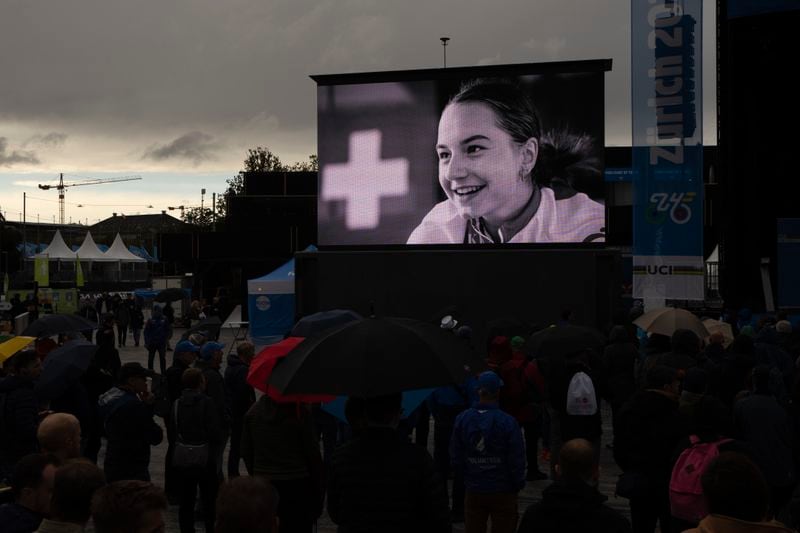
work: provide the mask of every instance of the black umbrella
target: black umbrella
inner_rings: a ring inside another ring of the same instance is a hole
[[[350,322],[306,339],[276,366],[268,382],[285,394],[346,394],[366,397],[463,382],[467,374],[467,366],[480,364],[468,344],[451,333],[431,324],[403,318],[367,318]]]
[[[187,295],[183,289],[179,288],[169,288],[162,290],[155,296],[154,301],[162,303],[178,301],[183,300]]]
[[[37,398],[47,401],[57,398],[62,394],[84,374],[89,366],[91,360],[99,346],[81,339],[68,342],[48,354],[43,362],[42,371],[35,388]]]
[[[603,335],[593,328],[573,325],[559,325],[548,327],[533,334],[526,343],[525,348],[528,355],[535,357],[554,357],[572,355],[588,349],[599,349],[605,346],[606,341]]]
[[[31,336],[39,338],[77,331],[82,332],[97,329],[98,325],[94,322],[87,319],[79,315],[69,314],[49,314],[41,317],[30,324],[22,333],[23,336]]]
[[[290,332],[290,336],[297,337],[309,337],[313,335],[318,334],[330,328],[341,325],[364,318],[354,311],[337,309],[335,310],[324,311],[305,316],[298,321]]]
[[[185,331],[181,337],[181,340],[187,340],[193,333],[201,333],[208,339],[214,340],[218,339],[222,323],[218,316],[212,316],[204,319]]]

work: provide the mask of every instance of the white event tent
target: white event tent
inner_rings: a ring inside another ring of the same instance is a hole
[[[128,250],[123,241],[119,233],[118,232],[111,246],[105,254],[107,260],[113,261],[143,263],[148,261],[137,256]]]
[[[37,258],[42,258],[46,257],[50,260],[70,260],[74,261],[76,258],[76,253],[71,250],[66,244],[58,229],[51,242],[45,250],[35,256]]]
[[[87,232],[86,236],[81,246],[75,253],[78,258],[82,261],[114,261],[115,259],[111,258],[99,249],[94,240],[90,232]]]

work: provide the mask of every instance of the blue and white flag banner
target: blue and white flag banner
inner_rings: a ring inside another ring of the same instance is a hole
[[[632,0],[632,74],[632,108],[634,208],[633,293],[634,298],[702,300],[704,295],[703,225],[702,93],[702,0]]]

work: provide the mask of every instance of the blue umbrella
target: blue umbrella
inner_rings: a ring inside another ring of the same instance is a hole
[[[402,396],[402,407],[403,409],[402,418],[406,418],[437,389],[434,388],[420,389],[407,391],[403,391]],[[347,422],[345,414],[345,407],[347,396],[339,396],[332,401],[322,405],[322,409],[343,421]]]
[[[289,336],[300,337],[309,337],[330,328],[348,323],[362,318],[363,317],[354,311],[348,310],[337,309],[333,310],[319,312],[303,317],[296,323]]]
[[[42,400],[52,400],[60,396],[85,373],[89,366],[91,360],[99,346],[81,339],[68,342],[48,354],[44,361],[41,374],[35,386],[35,391],[38,398]]]

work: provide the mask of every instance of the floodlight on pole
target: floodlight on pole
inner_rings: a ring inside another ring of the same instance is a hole
[[[440,40],[442,44],[443,48],[443,68],[447,68],[446,53],[446,49],[448,42],[451,39],[448,37],[440,37]]]

